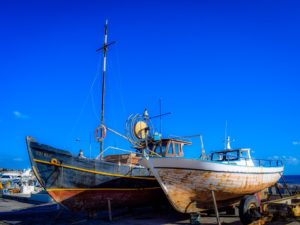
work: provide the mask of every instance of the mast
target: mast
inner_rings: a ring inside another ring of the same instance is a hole
[[[104,28],[104,37],[103,54],[103,62],[102,79],[102,93],[101,110],[101,125],[104,125],[104,121],[105,103],[105,88],[106,70],[106,60],[107,42],[107,36],[108,20],[106,20]],[[103,139],[100,143],[100,152],[101,156],[102,156],[104,140]],[[103,129],[101,129],[101,137],[103,134],[102,135]]]
[[[107,18],[104,27],[104,43],[102,47],[96,50],[97,51],[103,50],[103,60],[102,79],[102,91],[101,108],[101,112],[100,119],[101,117],[100,127],[100,133],[101,137],[100,146],[100,159],[102,159],[102,155],[104,142],[105,131],[106,129],[104,125],[104,121],[105,103],[105,93],[106,75],[106,67],[107,61],[106,57],[107,51],[107,47],[115,43],[115,41],[113,41],[109,43],[107,43],[108,37],[107,39],[108,22]]]

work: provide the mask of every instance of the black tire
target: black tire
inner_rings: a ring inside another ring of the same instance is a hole
[[[240,221],[241,221],[243,225],[247,225],[250,224],[256,220],[259,219],[260,215],[259,210],[259,204],[257,198],[253,195],[248,195],[246,196],[245,196],[241,199],[239,207],[239,213]]]

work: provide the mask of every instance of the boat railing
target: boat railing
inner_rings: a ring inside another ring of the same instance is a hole
[[[224,161],[222,162],[232,163],[236,162],[236,160],[245,162],[245,165],[248,166],[268,167],[279,167],[283,166],[283,161],[281,160],[262,159],[253,159],[244,157],[240,157],[239,160],[237,158],[231,159],[228,158],[220,160],[214,160],[217,161]]]
[[[109,146],[103,150],[96,158],[96,159],[100,159],[104,154],[106,151],[107,153],[107,151],[112,149],[113,150],[117,150],[123,152],[130,153],[134,153],[134,152],[133,150],[129,150],[116,147],[110,146]]]
[[[127,153],[136,153],[135,151],[131,150],[124,149],[116,147],[110,146],[109,146],[103,150],[96,158],[97,159],[101,159],[99,158],[103,157],[104,153],[107,152],[107,151],[113,149],[111,150],[116,150]],[[153,151],[148,149],[148,152],[150,153],[144,153],[147,154],[149,156],[163,157],[157,153]]]
[[[279,167],[283,166],[283,164],[282,160],[277,160],[261,159],[252,159],[252,160],[254,164],[254,166],[269,167]]]

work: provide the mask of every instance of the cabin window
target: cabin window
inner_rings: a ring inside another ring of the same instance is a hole
[[[180,143],[173,142],[169,142],[166,147],[165,153],[167,153],[164,155],[169,156],[181,156],[183,155],[182,148],[182,144]]]
[[[230,161],[237,160],[239,159],[238,151],[235,151],[231,152],[227,152],[226,155],[226,159],[224,159]]]
[[[166,146],[161,144],[157,145],[155,145],[152,150],[153,151],[158,154],[161,155],[163,155],[164,154],[166,150]]]
[[[249,151],[241,151],[240,154],[240,158],[243,159],[249,160],[250,158],[248,152]]]
[[[171,142],[170,141],[167,145],[167,154],[166,155],[170,156],[174,156],[175,155],[174,152],[174,144]]]
[[[217,152],[212,154],[211,160],[216,161],[231,161],[238,160],[239,158],[238,151],[230,151],[228,152]]]
[[[178,143],[173,143],[173,147],[175,151],[174,154],[177,156],[182,156],[183,155],[182,152],[182,144]]]
[[[223,161],[224,155],[223,153],[213,153],[212,158],[213,161]]]
[[[183,144],[178,144],[179,149],[178,154],[178,156],[183,156]]]

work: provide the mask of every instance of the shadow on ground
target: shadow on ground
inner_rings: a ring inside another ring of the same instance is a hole
[[[114,210],[112,216],[113,220],[109,222],[108,212],[104,211],[90,215],[83,213],[72,212],[63,208],[58,207],[55,203],[48,204],[34,205],[27,207],[14,210],[0,211],[0,224],[3,225],[19,224],[26,225],[51,225],[61,225],[66,224],[75,225],[94,225],[98,224],[105,225],[183,225],[190,224],[190,216],[186,214],[181,214],[168,207],[158,209],[154,209],[150,207],[146,208]],[[241,225],[238,216],[229,216],[221,215],[221,221],[223,225]],[[201,225],[207,225],[216,224],[216,218],[212,216],[201,217]],[[284,221],[280,222],[268,223],[275,225],[300,225],[300,223],[296,221]]]

